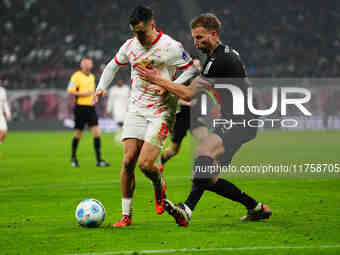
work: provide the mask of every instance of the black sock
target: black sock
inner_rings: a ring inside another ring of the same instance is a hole
[[[250,197],[245,193],[240,190],[240,189],[230,182],[226,180],[222,179],[218,179],[218,181],[213,185],[208,185],[206,189],[210,191],[214,192],[217,194],[242,204],[248,209],[252,209],[256,207],[257,205],[257,201]]]
[[[76,158],[76,154],[79,142],[79,138],[74,137],[72,141],[72,158]]]
[[[101,151],[100,153],[101,144],[100,137],[95,137],[94,140],[94,145],[96,156],[98,162],[101,161]]]
[[[199,172],[198,168],[199,169],[204,171],[209,168],[207,167],[213,165],[213,160],[211,157],[205,156],[200,156],[195,160],[194,169],[194,178],[190,193],[185,203],[189,208],[193,211],[195,207],[201,198],[203,194],[209,180],[206,175],[202,175],[203,172]]]
[[[190,193],[186,201],[185,202],[186,205],[193,211],[197,204],[201,198],[203,194],[205,189],[204,187],[193,182],[192,184]]]

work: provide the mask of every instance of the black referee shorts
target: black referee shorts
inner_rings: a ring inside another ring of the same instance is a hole
[[[79,130],[83,130],[86,124],[90,127],[98,125],[98,119],[96,111],[94,106],[90,106],[76,105],[74,109],[75,127],[75,129]]]

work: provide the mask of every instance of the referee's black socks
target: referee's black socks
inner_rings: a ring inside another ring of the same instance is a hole
[[[76,154],[79,142],[79,138],[73,137],[72,144],[72,158],[76,158]]]
[[[100,137],[95,137],[94,140],[94,147],[96,155],[97,161],[98,162],[102,161],[101,160],[101,150],[100,152],[101,144]]]

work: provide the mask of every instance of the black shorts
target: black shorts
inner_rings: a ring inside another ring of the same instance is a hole
[[[200,122],[198,119],[193,116],[197,116],[196,112],[192,113],[194,112],[192,111],[197,111],[197,109],[192,107],[181,105],[181,107],[180,111],[176,115],[176,121],[173,129],[171,141],[174,143],[180,144],[185,136],[186,136],[188,130],[192,130],[199,127],[204,126],[205,126],[205,124]]]
[[[181,106],[181,110],[176,115],[176,121],[173,130],[171,140],[174,143],[180,144],[185,136],[186,136],[187,132],[190,128],[190,107],[188,106]]]
[[[76,105],[74,109],[75,127],[75,129],[79,130],[83,130],[86,124],[90,127],[98,125],[98,119],[95,107],[91,106],[88,106]]]

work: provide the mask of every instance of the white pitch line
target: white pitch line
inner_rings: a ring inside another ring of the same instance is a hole
[[[340,245],[322,245],[320,246],[270,246],[248,247],[235,247],[213,248],[201,248],[203,249],[193,248],[171,249],[156,250],[122,251],[113,251],[101,252],[87,253],[83,253],[65,254],[68,255],[104,255],[127,254],[138,254],[167,253],[190,252],[201,252],[224,251],[239,251],[264,250],[287,249],[323,249],[336,248],[340,248]]]

